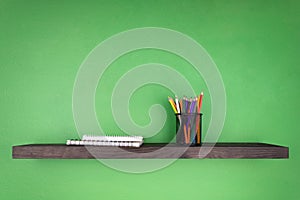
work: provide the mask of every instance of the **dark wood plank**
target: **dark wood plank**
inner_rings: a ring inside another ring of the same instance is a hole
[[[288,147],[262,143],[218,143],[214,145],[209,143],[205,143],[201,147],[197,146],[193,146],[189,147],[185,146],[180,146],[176,144],[145,144],[138,148],[103,147],[97,146],[69,146],[62,144],[33,144],[17,146],[13,146],[13,158],[18,159],[91,159],[100,158],[107,159],[148,158],[214,158],[285,158],[289,158],[289,151]]]

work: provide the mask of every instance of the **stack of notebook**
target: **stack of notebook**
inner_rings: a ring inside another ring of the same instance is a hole
[[[83,135],[82,139],[80,140],[67,140],[67,145],[84,145],[103,146],[111,146],[130,147],[140,147],[143,143],[143,137],[141,136],[103,136],[87,135]]]

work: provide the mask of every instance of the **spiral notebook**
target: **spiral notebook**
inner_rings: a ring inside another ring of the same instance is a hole
[[[69,145],[81,145],[100,146],[111,146],[130,147],[140,147],[143,143],[143,137],[141,136],[105,136],[87,135],[83,135],[82,139],[80,140],[67,140],[66,144]]]

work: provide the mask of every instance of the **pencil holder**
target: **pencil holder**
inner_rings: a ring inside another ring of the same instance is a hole
[[[202,113],[184,113],[180,114],[175,114],[176,116],[176,143],[178,144],[187,145],[191,145],[200,146],[202,143]]]

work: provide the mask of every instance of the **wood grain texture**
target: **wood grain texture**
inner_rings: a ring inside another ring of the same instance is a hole
[[[228,158],[289,158],[289,148],[287,147],[262,143],[218,143],[214,145],[213,144],[205,143],[201,147],[197,146],[182,146],[175,144],[144,144],[139,148],[111,147],[89,146],[69,146],[62,144],[32,144],[16,146],[13,146],[12,157],[15,159],[93,159],[97,158],[108,159],[124,159],[147,158],[145,159],[154,158],[221,158],[225,159]]]

